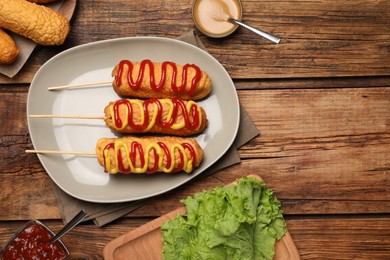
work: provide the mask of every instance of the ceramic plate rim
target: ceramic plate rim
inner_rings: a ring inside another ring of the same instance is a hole
[[[27,121],[31,139],[34,149],[45,149],[45,147],[39,147],[39,140],[37,137],[37,128],[29,116],[32,110],[37,109],[38,105],[33,105],[34,101],[33,97],[42,91],[45,91],[37,84],[42,83],[42,78],[50,67],[58,63],[80,51],[86,50],[86,52],[96,49],[103,49],[112,44],[137,44],[137,42],[143,42],[152,44],[158,44],[183,48],[184,53],[188,52],[190,56],[194,54],[201,56],[199,59],[205,58],[205,63],[210,63],[210,66],[215,66],[219,69],[218,73],[225,76],[224,80],[228,81],[230,85],[227,87],[229,95],[233,97],[232,104],[232,108],[234,120],[232,125],[228,125],[233,129],[229,133],[230,135],[217,155],[213,156],[212,161],[196,170],[192,174],[187,176],[184,181],[179,182],[166,188],[151,193],[146,195],[132,195],[126,194],[122,197],[116,198],[108,196],[107,198],[96,197],[90,194],[76,191],[64,187],[65,183],[62,176],[56,175],[53,168],[51,159],[46,155],[38,154],[38,157],[45,170],[57,186],[66,193],[74,197],[84,201],[103,203],[110,203],[134,201],[159,195],[174,189],[188,182],[203,172],[220,159],[226,153],[233,143],[236,137],[239,126],[240,110],[238,96],[232,80],[222,65],[213,57],[208,53],[197,47],[185,42],[173,39],[163,37],[147,36],[139,36],[135,37],[127,37],[104,40],[83,44],[66,50],[54,56],[42,65],[35,75],[31,83],[27,99]],[[208,156],[208,151],[205,150],[205,157]],[[62,162],[56,162],[60,167]],[[210,75],[214,72],[208,72]]]

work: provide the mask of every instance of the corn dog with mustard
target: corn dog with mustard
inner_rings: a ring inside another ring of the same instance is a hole
[[[70,31],[70,25],[66,18],[48,7],[29,2],[25,0],[0,0],[0,27],[7,29],[28,38],[41,45],[59,45],[63,44]]]
[[[104,167],[105,171],[112,174],[121,173],[135,173],[139,174],[144,173],[152,173],[161,172],[170,173],[182,171],[190,173],[201,164],[204,154],[204,152],[195,139],[165,136],[163,137],[143,137],[127,136],[120,138],[102,138],[98,140],[96,147],[96,154],[100,165]]]
[[[208,124],[206,114],[203,108],[193,101],[184,101],[177,98],[167,99],[149,99],[145,100],[135,99],[123,99],[111,102],[104,110],[105,115],[104,120],[107,126],[114,131],[118,132],[131,134],[136,133],[154,133],[181,136],[188,136],[197,134],[204,131]]]
[[[3,64],[9,64],[13,62],[17,57],[19,53],[19,49],[16,45],[14,41],[5,31],[0,28],[0,63]]]
[[[114,77],[113,88],[118,95],[126,97],[149,98],[171,98],[176,97],[185,100],[198,100],[207,96],[211,90],[211,80],[207,73],[203,72],[199,67],[194,64],[186,64],[183,66],[170,61],[160,62],[153,62],[149,60],[144,60],[140,62],[134,62],[127,60],[122,60],[115,67],[112,72],[112,76]]]

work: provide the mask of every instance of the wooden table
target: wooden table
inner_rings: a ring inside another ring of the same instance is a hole
[[[227,70],[235,83],[240,101],[262,134],[238,150],[242,163],[153,199],[150,203],[120,219],[100,228],[89,222],[80,225],[63,238],[76,259],[101,259],[104,245],[117,237],[180,206],[179,200],[198,191],[231,182],[237,178],[252,173],[260,175],[282,202],[288,228],[303,259],[390,259],[390,2],[386,0],[308,1],[269,1],[243,0],[244,21],[281,37],[281,43],[276,45],[240,28],[230,37],[223,39],[213,39],[200,35],[201,39],[208,50]],[[0,246],[4,243],[17,228],[30,219],[41,219],[56,231],[63,226],[51,181],[35,155],[23,153],[25,149],[32,148],[26,121],[26,102],[29,85],[38,68],[52,56],[71,47],[95,41],[126,36],[157,36],[175,38],[195,27],[191,17],[191,0],[141,0],[126,1],[80,0],[72,23],[72,31],[64,45],[57,47],[38,47],[20,73],[12,79],[1,77],[0,122]]]

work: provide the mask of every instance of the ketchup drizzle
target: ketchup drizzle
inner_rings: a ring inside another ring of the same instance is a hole
[[[191,81],[191,85],[187,92],[190,97],[194,94],[195,88],[199,82],[201,78],[202,73],[199,67],[194,64],[186,64],[183,66],[182,77],[182,81],[180,85],[176,85],[177,77],[177,65],[173,62],[166,61],[162,63],[161,72],[161,79],[157,85],[155,81],[154,70],[154,66],[152,61],[148,60],[143,60],[140,64],[140,69],[136,81],[133,80],[132,73],[134,66],[132,62],[128,60],[120,60],[119,65],[118,72],[116,77],[115,82],[117,86],[121,86],[122,82],[122,77],[125,65],[129,66],[128,67],[128,72],[126,76],[127,82],[131,89],[135,90],[140,88],[144,77],[145,67],[147,66],[149,67],[150,75],[149,80],[151,88],[156,91],[163,89],[166,81],[166,76],[167,66],[170,65],[173,71],[172,78],[170,85],[171,89],[174,93],[183,93],[186,91],[187,79],[188,81],[187,72],[189,68],[194,68],[196,72],[194,76]]]
[[[172,159],[171,155],[168,148],[165,143],[161,142],[158,142],[158,144],[163,150],[167,159],[166,168],[169,169],[171,167]]]
[[[141,162],[141,167],[139,168],[143,168],[145,164],[145,158],[144,153],[142,147],[143,146],[139,143],[134,141],[134,142],[131,143],[130,158],[132,165],[135,166],[136,164],[137,154],[137,150],[139,155]]]
[[[192,104],[188,112],[185,102],[183,100],[176,98],[171,99],[173,107],[172,116],[165,122],[162,121],[162,117],[163,109],[161,102],[155,98],[150,98],[152,99],[145,100],[142,105],[143,109],[144,121],[137,124],[133,121],[133,106],[130,101],[131,100],[125,99],[116,101],[113,106],[113,120],[116,128],[120,130],[123,126],[123,122],[120,117],[119,108],[121,105],[125,105],[128,112],[127,121],[130,128],[140,131],[144,130],[148,127],[150,119],[148,110],[148,106],[154,103],[157,105],[157,110],[156,124],[163,128],[169,128],[173,125],[177,118],[178,112],[180,106],[182,113],[186,128],[191,129],[196,129],[200,124],[200,114],[196,104]],[[189,114],[192,116],[192,122],[189,115]]]
[[[178,149],[179,154],[180,158],[180,161],[177,167],[175,167],[177,168],[172,171],[176,172],[181,171],[184,167],[184,157],[182,151]]]
[[[148,168],[147,171],[148,174],[150,174],[157,171],[158,169],[158,165],[159,157],[155,149],[153,149],[154,159],[154,164],[152,168]]]
[[[191,144],[187,143],[182,143],[181,145],[190,152],[192,160],[192,162],[196,163],[197,160],[195,150]]]

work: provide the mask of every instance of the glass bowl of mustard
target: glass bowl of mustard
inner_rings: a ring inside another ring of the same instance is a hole
[[[56,234],[49,228],[38,220],[31,220],[19,229],[8,241],[0,251],[0,260],[17,259],[28,259],[61,260],[69,257],[70,253],[63,242],[59,239],[51,245],[50,241]]]
[[[241,20],[242,16],[242,5],[240,0],[194,0],[192,6],[192,17],[196,27],[200,32],[209,37],[216,38],[220,38],[225,37],[233,33],[239,26],[228,21],[229,17],[237,20]]]

